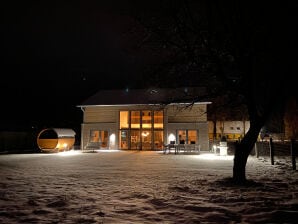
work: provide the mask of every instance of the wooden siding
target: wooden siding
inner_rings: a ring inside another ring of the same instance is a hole
[[[129,106],[105,106],[91,107],[87,107],[85,108],[84,117],[84,123],[99,123],[103,122],[110,123],[108,122],[114,123],[112,122],[118,121],[119,111],[122,110],[155,110],[162,109],[162,107],[157,105],[158,106],[152,105],[133,105]]]
[[[84,123],[98,123],[105,122],[103,123],[110,122],[114,122],[118,119],[119,113],[118,115],[119,108],[115,107],[87,107],[86,109],[85,107],[84,118]]]
[[[204,104],[197,104],[199,105],[194,105],[190,108],[186,108],[185,105],[172,105],[168,106],[167,111],[168,123],[185,123],[198,122],[202,122],[207,121],[206,105]]]

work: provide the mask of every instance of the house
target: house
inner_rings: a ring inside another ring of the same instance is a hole
[[[231,120],[225,121],[221,120],[216,122],[216,134],[215,136],[214,122],[210,121],[208,121],[209,131],[209,137],[210,141],[215,140],[219,140],[222,138],[220,137],[225,137],[227,141],[236,141],[242,139],[249,129],[250,125],[250,121]]]
[[[141,89],[131,89],[101,90],[94,95],[85,100],[82,104],[77,106],[83,111],[83,122],[81,125],[81,149],[84,150],[91,144],[101,149],[117,149],[126,150],[130,149],[145,150],[162,150],[165,144],[172,142],[190,144],[198,144],[202,150],[209,149],[208,127],[207,116],[207,105],[211,102],[197,102],[198,97],[204,94],[204,88],[194,87],[190,88],[162,89],[159,88]]]

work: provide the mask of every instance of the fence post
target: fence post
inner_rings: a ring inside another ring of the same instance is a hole
[[[271,165],[274,165],[274,147],[273,143],[272,138],[270,138],[269,147],[270,147],[270,151]]]
[[[258,152],[257,142],[255,142],[255,147],[254,145],[255,150],[255,154],[256,158],[259,158],[259,150]]]
[[[291,150],[292,166],[292,169],[295,170],[296,170],[296,157],[295,159],[296,155],[294,145],[295,142],[294,139],[291,139],[291,148],[290,146]]]

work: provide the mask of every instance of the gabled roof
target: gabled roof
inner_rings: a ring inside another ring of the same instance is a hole
[[[99,106],[124,105],[140,105],[157,104],[184,103],[198,102],[199,97],[205,93],[205,88],[201,87],[186,87],[184,88],[177,88],[173,89],[167,88],[159,88],[137,89],[123,89],[105,90],[101,90],[92,96],[83,101],[81,105],[78,105],[78,107],[94,106]],[[209,103],[207,102],[199,102],[202,103]]]

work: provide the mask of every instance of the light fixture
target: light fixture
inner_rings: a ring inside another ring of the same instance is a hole
[[[146,137],[147,136],[149,135],[149,132],[145,131],[146,132],[142,132],[142,136]]]

